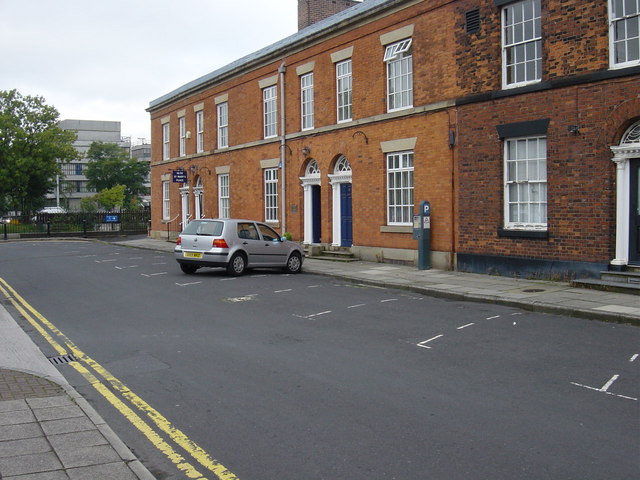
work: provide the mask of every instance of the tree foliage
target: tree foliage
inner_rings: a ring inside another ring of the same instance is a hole
[[[78,154],[73,145],[77,135],[73,132],[62,130],[58,125],[59,112],[52,106],[46,105],[44,98],[37,96],[22,96],[16,89],[8,91],[0,91],[0,180],[0,212],[11,210],[20,211],[24,213],[36,210],[45,204],[45,195],[53,190],[56,175],[61,173],[59,164],[78,158]]]
[[[137,195],[145,194],[147,190],[145,183],[149,170],[149,165],[134,158],[130,159],[126,151],[115,143],[93,142],[86,155],[89,161],[85,174],[88,180],[88,186],[99,192],[119,186],[124,186],[125,205],[130,205],[133,198]]]

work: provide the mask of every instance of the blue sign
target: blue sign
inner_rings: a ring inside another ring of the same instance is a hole
[[[430,216],[430,203],[427,201],[422,201],[421,203],[422,215],[429,216]]]
[[[172,173],[172,178],[174,183],[186,183],[187,181],[187,171],[185,170],[180,169],[178,170],[173,170]]]
[[[105,223],[119,223],[119,215],[105,215],[104,220]]]

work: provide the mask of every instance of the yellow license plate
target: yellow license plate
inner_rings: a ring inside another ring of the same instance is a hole
[[[192,258],[202,258],[203,254],[200,252],[183,252],[183,257]]]

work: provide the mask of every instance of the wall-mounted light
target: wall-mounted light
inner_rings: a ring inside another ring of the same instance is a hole
[[[187,139],[190,139],[191,137],[191,132],[189,131],[187,131],[185,135]]]
[[[568,128],[568,132],[575,135],[580,133],[580,126],[578,125],[569,125]]]
[[[310,155],[311,151],[310,147],[306,146],[302,148],[302,153],[305,157],[309,155]]]

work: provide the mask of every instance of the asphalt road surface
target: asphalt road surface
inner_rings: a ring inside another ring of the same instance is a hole
[[[79,361],[58,367],[158,479],[202,478],[227,480],[530,479],[639,479],[640,415],[640,328],[529,312],[508,307],[436,299],[402,291],[365,286],[309,274],[287,275],[275,270],[254,271],[240,278],[229,278],[222,270],[204,269],[193,275],[183,275],[170,254],[91,242],[23,242],[0,244],[0,278],[40,315],[28,321],[5,300],[5,305],[48,357],[60,354],[32,323],[37,321]]]

